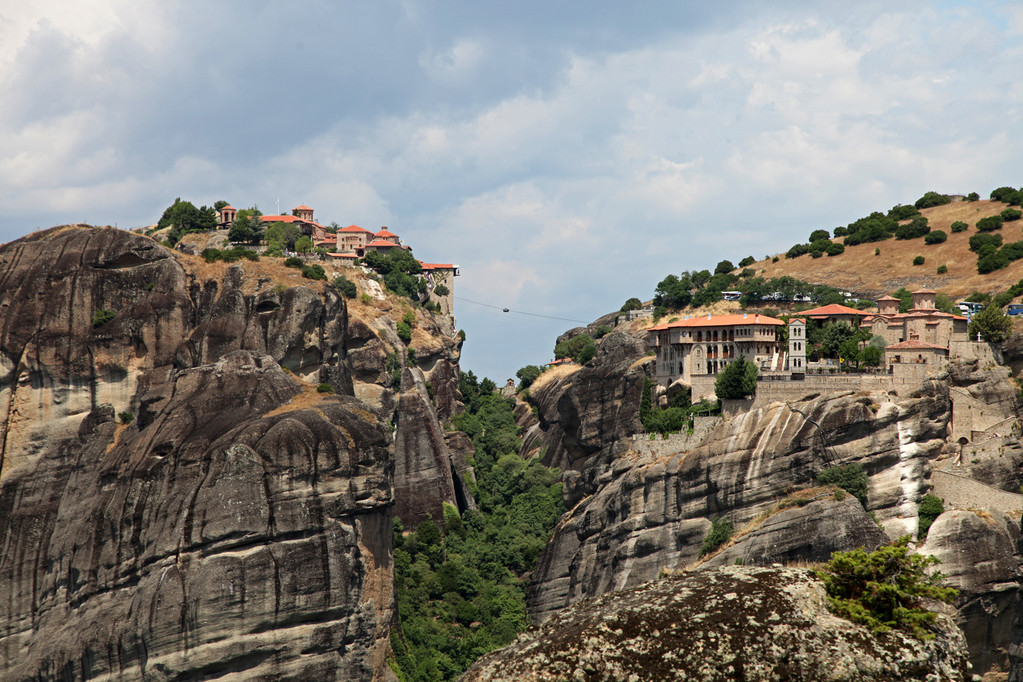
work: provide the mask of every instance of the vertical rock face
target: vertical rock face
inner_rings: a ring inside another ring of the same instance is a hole
[[[947,394],[929,391],[916,396],[878,405],[871,396],[824,396],[789,407],[779,403],[721,422],[700,444],[688,451],[664,453],[627,453],[618,457],[599,480],[602,486],[562,518],[534,573],[528,600],[536,622],[577,600],[653,580],[662,568],[674,568],[695,561],[713,518],[725,515],[737,529],[767,512],[791,491],[812,486],[816,474],[825,468],[859,461],[870,476],[867,506],[895,537],[916,525],[916,509],[927,488],[928,454],[941,444],[948,417]],[[781,516],[783,528],[776,517],[757,532],[774,534],[770,551],[747,544],[732,557],[768,562],[785,558],[815,559],[831,551],[850,548],[865,540],[875,544],[879,537],[857,501],[824,509],[826,503]],[[813,525],[812,533],[824,533],[830,523],[844,520],[851,524],[849,531],[819,542],[817,548],[804,523]],[[829,439],[825,446],[815,426],[803,414],[819,424]],[[746,542],[758,542],[756,532]]]
[[[939,569],[947,578],[949,583],[961,591],[958,600],[958,619],[970,645],[970,657],[974,670],[1009,670],[1010,652],[1015,650],[1015,640],[1019,638],[1018,623],[1023,617],[1023,605],[1020,598],[1020,581],[1022,577],[1019,552],[1020,532],[1018,523],[1003,513],[960,510],[951,510],[940,515],[930,527],[922,552],[937,557],[941,562]]]
[[[439,424],[459,407],[449,384],[457,379],[457,341],[421,338],[430,367],[404,391],[395,390],[386,359],[394,347],[372,319],[349,322],[344,302],[330,288],[277,286],[239,265],[185,268],[175,255],[144,237],[113,229],[72,227],[49,230],[0,247],[0,679],[46,679],[100,677],[198,679],[232,674],[243,678],[386,679],[389,629],[394,619],[391,537],[396,485],[411,488],[396,478],[389,421],[398,401],[427,393],[426,380],[444,399],[440,408],[427,401],[413,418],[400,418],[402,441],[412,449],[425,440],[448,458],[437,465],[450,481],[458,458]],[[338,395],[317,394],[316,382],[330,383]],[[450,485],[431,504],[458,496]],[[102,309],[113,317],[100,325]]]

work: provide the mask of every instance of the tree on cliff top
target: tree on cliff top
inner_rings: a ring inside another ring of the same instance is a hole
[[[743,358],[739,358],[725,367],[717,376],[715,383],[715,393],[719,399],[736,399],[745,398],[754,394],[756,390],[758,371],[756,364]]]
[[[982,340],[991,343],[1000,343],[1007,340],[1012,331],[1012,320],[1006,315],[995,304],[990,304],[973,317],[969,325],[968,333],[971,340],[975,340],[979,334]]]

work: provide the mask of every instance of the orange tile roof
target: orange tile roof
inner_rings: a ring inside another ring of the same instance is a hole
[[[310,207],[303,204],[295,208],[294,210],[298,211],[300,210],[306,211],[310,211],[314,210]]]
[[[861,316],[867,316],[866,312],[848,307],[840,304],[831,304],[824,306],[808,310],[799,311],[799,315],[812,317],[817,316],[852,315]]]
[[[441,269],[455,269],[457,266],[453,264],[443,264],[427,263],[419,261],[421,266],[424,270]]]
[[[261,217],[263,222],[274,222],[293,223],[301,220],[297,217],[292,215],[263,215]]]
[[[399,236],[389,231],[385,228],[384,227],[373,236],[380,238],[395,237]]]
[[[885,295],[875,300],[875,302],[884,301],[900,301],[900,299],[889,295]]]
[[[328,252],[327,255],[328,257],[339,258],[347,258],[356,259],[358,256],[354,253],[342,253]]]
[[[769,316],[757,314],[753,315],[727,314],[729,315],[705,316],[695,316],[690,318],[662,324],[652,327],[647,331],[658,331],[672,328],[687,327],[705,327],[751,325],[784,326],[784,321]]]
[[[368,247],[389,247],[398,248],[398,246],[392,242],[387,241],[379,239],[375,239],[366,245]]]
[[[806,320],[803,318],[798,317],[794,318],[790,318],[789,323],[795,322],[797,321],[806,324]]]
[[[219,210],[237,210],[233,207],[229,205],[225,205]]]
[[[948,351],[947,347],[932,344],[914,339],[904,341],[890,345],[885,348],[886,350],[915,349],[936,349]]]
[[[354,233],[359,233],[374,234],[370,231],[353,224],[343,228],[339,230],[339,232]]]

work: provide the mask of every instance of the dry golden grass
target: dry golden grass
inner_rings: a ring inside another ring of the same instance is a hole
[[[760,261],[750,266],[760,276],[769,278],[787,275],[818,284],[825,284],[844,290],[874,296],[889,293],[901,287],[933,289],[957,299],[976,291],[993,293],[1003,291],[1023,277],[1023,267],[1018,263],[986,275],[979,275],[976,270],[976,254],[969,251],[968,238],[977,233],[974,224],[981,218],[999,214],[1007,204],[988,200],[973,202],[960,202],[922,210],[921,214],[927,217],[932,230],[941,230],[948,234],[947,242],[928,246],[922,238],[907,240],[890,240],[847,247],[842,255],[814,259],[808,255],[787,260],[781,252],[778,262]],[[1023,240],[1023,220],[1004,224],[1001,233],[1006,243]],[[952,233],[949,225],[958,220],[965,222],[971,226],[966,232]],[[912,259],[920,254],[927,260],[923,266],[912,266]],[[936,269],[944,264],[949,272],[937,276]],[[875,249],[880,249],[880,255],[874,256]]]
[[[533,383],[530,387],[531,392],[541,389],[551,383],[562,378],[572,375],[581,369],[581,365],[574,363],[569,363],[546,369]]]
[[[324,401],[332,396],[332,394],[318,392],[316,386],[310,384],[292,377],[295,383],[302,391],[287,402],[268,412],[262,416],[269,417],[286,413],[305,409],[314,408]]]

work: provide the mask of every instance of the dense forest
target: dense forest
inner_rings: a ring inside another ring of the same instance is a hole
[[[411,682],[454,679],[482,654],[511,642],[529,623],[525,602],[526,576],[537,560],[564,508],[558,471],[519,456],[520,437],[513,418],[514,400],[495,393],[495,384],[487,378],[479,382],[472,372],[461,373],[459,385],[467,411],[454,418],[452,426],[468,434],[475,447],[474,464],[476,480],[471,487],[479,508],[460,514],[454,506],[444,505],[444,519],[423,522],[412,532],[406,532],[396,519],[394,556],[401,633],[392,632],[392,646],[396,654],[392,666],[400,679]]]

